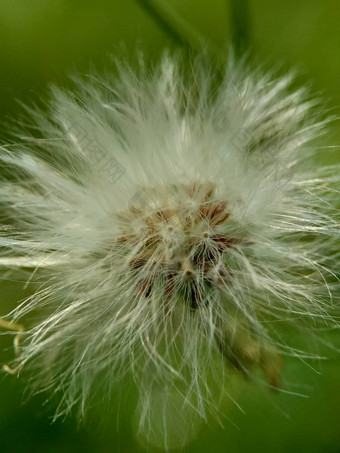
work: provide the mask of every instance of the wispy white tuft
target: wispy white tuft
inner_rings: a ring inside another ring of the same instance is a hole
[[[317,108],[304,89],[291,90],[292,76],[277,79],[233,62],[219,77],[199,59],[189,65],[167,55],[153,71],[142,66],[136,72],[120,64],[117,75],[76,80],[75,91],[55,90],[46,112],[33,112],[35,127],[31,135],[22,135],[17,145],[2,145],[0,156],[4,176],[0,186],[3,225],[0,231],[0,266],[30,269],[43,285],[35,294],[16,308],[10,317],[15,321],[28,315],[17,366],[31,371],[33,389],[58,389],[61,400],[57,415],[70,411],[77,404],[83,413],[99,385],[104,387],[109,398],[114,387],[120,392],[124,377],[132,377],[139,394],[139,426],[150,438],[161,437],[166,447],[172,446],[168,435],[175,433],[182,443],[192,435],[193,413],[205,421],[210,414],[219,417],[220,394],[230,395],[229,383],[234,373],[254,377],[260,367],[270,387],[279,387],[283,356],[300,354],[293,344],[281,339],[280,326],[294,325],[301,330],[336,325],[331,315],[339,295],[339,201],[340,165],[323,167],[313,161],[322,151],[314,141],[324,133],[326,122],[316,115]]]

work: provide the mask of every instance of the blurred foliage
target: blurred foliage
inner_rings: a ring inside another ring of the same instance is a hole
[[[92,65],[100,69],[109,66],[107,62],[116,54],[123,55],[134,64],[136,44],[151,60],[157,59],[165,47],[174,47],[173,42],[135,0],[127,0],[0,0],[0,119],[2,125],[9,116],[20,120],[22,108],[18,101],[31,104],[44,97],[51,82],[67,86],[69,73],[87,72]],[[331,359],[314,365],[316,370],[299,361],[286,360],[285,381],[301,384],[297,391],[310,397],[306,398],[282,393],[273,393],[244,382],[241,386],[237,400],[245,414],[231,403],[224,429],[213,423],[204,428],[199,436],[185,451],[197,453],[207,451],[230,452],[339,452],[340,360]],[[311,82],[313,91],[322,94],[328,108],[338,116],[340,112],[340,3],[335,0],[249,0],[251,26],[252,50],[260,62],[279,67],[283,70],[298,67],[300,83]],[[127,416],[117,425],[116,420],[107,420],[108,430],[95,430],[90,422],[80,427],[74,417],[51,424],[53,407],[44,405],[43,395],[25,402],[23,383],[11,376],[0,375],[0,452],[133,452],[144,451],[135,439],[131,422]],[[224,53],[230,44],[230,6],[227,0],[167,0],[183,18],[220,52]],[[31,293],[22,282],[0,282],[1,298],[0,315],[7,313],[16,302]],[[10,338],[0,337],[1,362],[6,361],[13,352]],[[338,121],[334,121],[328,144],[339,143],[340,134]],[[328,155],[324,151],[321,158],[334,161],[340,157],[339,151]],[[0,126],[0,136],[6,136],[5,126]],[[329,340],[339,344],[339,334]]]

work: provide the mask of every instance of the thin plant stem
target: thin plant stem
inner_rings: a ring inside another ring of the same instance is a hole
[[[24,331],[24,327],[20,324],[5,320],[5,319],[0,317],[0,328],[10,331],[12,331],[17,332],[17,333],[14,338],[14,345],[15,355],[18,360],[20,356],[20,341],[22,334]],[[2,368],[6,373],[16,375],[19,370],[19,365],[14,368],[10,367],[9,365],[5,364]]]
[[[8,321],[3,318],[0,317],[0,328],[11,331],[15,331],[22,332],[24,329],[22,325]]]
[[[242,56],[245,52],[249,51],[251,30],[250,27],[250,21],[249,0],[228,0],[230,8],[230,24],[232,36],[232,41],[235,52],[237,56]]]
[[[199,51],[203,48],[207,49],[207,44],[199,33],[184,19],[171,7],[167,1],[163,0],[136,0],[147,13],[157,22],[160,27],[176,44],[189,49]],[[215,54],[215,50],[211,49]]]

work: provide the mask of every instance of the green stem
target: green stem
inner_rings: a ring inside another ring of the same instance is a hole
[[[147,13],[152,16],[164,32],[171,37],[171,39],[179,45],[194,50],[201,50],[204,46],[202,38],[198,32],[190,26],[190,24],[186,21],[164,0],[136,0]]]
[[[249,0],[230,0],[230,23],[232,35],[232,40],[234,48],[236,55],[241,56],[245,52],[249,50],[250,40],[250,23]]]

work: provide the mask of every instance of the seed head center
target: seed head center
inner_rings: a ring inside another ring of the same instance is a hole
[[[197,308],[202,297],[208,289],[215,288],[222,290],[231,280],[231,273],[225,263],[224,254],[237,244],[241,242],[240,238],[233,237],[225,233],[230,215],[227,201],[215,197],[216,187],[212,182],[187,185],[171,185],[167,187],[142,187],[130,203],[127,209],[118,213],[121,234],[117,237],[117,242],[121,247],[127,268],[136,275],[138,293],[146,298],[150,297],[158,281],[165,283],[166,293],[172,296],[174,292],[181,291],[189,301],[192,307]]]

